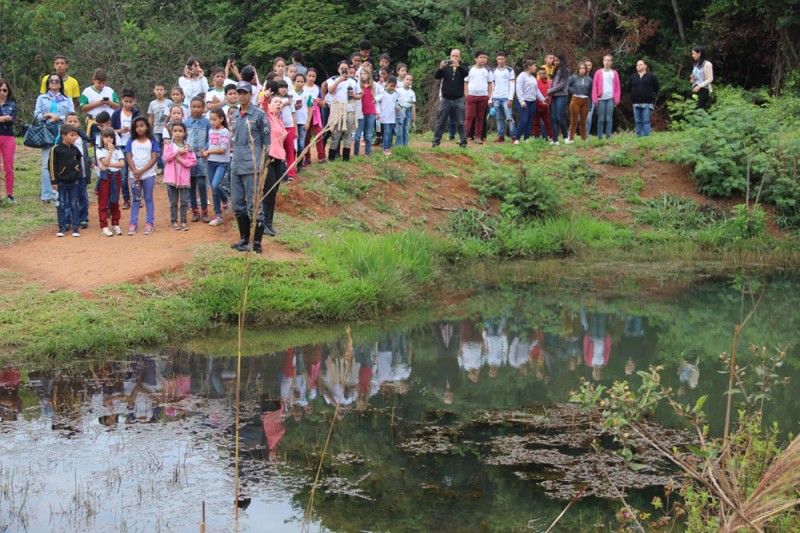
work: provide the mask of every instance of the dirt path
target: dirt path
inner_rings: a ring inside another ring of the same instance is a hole
[[[224,225],[215,227],[199,222],[190,224],[190,232],[172,230],[169,223],[169,207],[164,189],[158,186],[155,193],[155,232],[147,237],[143,233],[144,209],[140,213],[140,231],[134,236],[126,236],[130,211],[122,210],[123,236],[106,237],[101,235],[97,220],[97,204],[93,201],[90,206],[90,228],[82,230],[80,238],[72,237],[69,232],[64,238],[56,238],[55,212],[53,226],[0,249],[0,268],[20,273],[28,280],[54,290],[89,291],[107,285],[139,281],[156,276],[165,271],[176,270],[196,257],[201,244],[234,242],[239,238],[233,218],[228,216]],[[282,246],[265,238],[264,258],[270,260],[285,260],[299,258],[300,254],[288,251]]]

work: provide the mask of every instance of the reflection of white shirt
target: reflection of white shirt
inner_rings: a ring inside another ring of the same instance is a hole
[[[476,342],[464,342],[459,353],[458,360],[460,367],[465,370],[469,370],[480,369],[483,363],[482,348],[482,343]]]
[[[593,345],[592,366],[603,366],[604,362],[604,339],[598,339],[592,338]]]
[[[490,366],[500,366],[505,364],[508,350],[508,340],[506,335],[496,336],[484,335],[484,337],[487,347],[487,361]]]
[[[509,364],[514,368],[519,368],[525,365],[528,361],[532,345],[530,341],[521,341],[519,337],[515,337],[510,347],[509,354]]]

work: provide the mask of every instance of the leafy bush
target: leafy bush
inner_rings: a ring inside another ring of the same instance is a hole
[[[540,165],[527,167],[521,164],[517,167],[495,167],[479,178],[475,184],[476,187],[484,197],[495,197],[501,201],[501,212],[513,218],[528,218],[548,216],[554,214],[559,208],[561,201],[557,186],[553,178],[546,174],[545,168]]]
[[[798,161],[800,157],[800,138],[796,126],[800,116],[800,98],[791,96],[775,98],[759,93],[753,94],[737,89],[721,88],[715,92],[717,101],[709,113],[692,109],[690,104],[677,102],[671,108],[678,115],[672,126],[682,130],[682,135],[669,159],[690,166],[693,177],[702,193],[726,197],[749,194],[755,198],[763,180],[762,200],[777,205],[779,214],[790,224],[800,220],[800,178],[798,174]]]
[[[723,217],[712,208],[698,204],[690,199],[671,195],[664,193],[661,198],[645,200],[643,206],[635,211],[637,223],[651,226],[657,229],[664,229],[677,230],[681,235],[693,230],[698,230],[718,222]]]

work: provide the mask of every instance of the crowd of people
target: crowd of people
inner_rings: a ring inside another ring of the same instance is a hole
[[[169,199],[171,229],[189,231],[189,220],[218,226],[232,210],[241,238],[231,246],[236,250],[261,252],[262,237],[276,235],[273,223],[279,183],[293,180],[304,167],[312,164],[312,144],[318,161],[350,160],[351,155],[371,156],[373,143],[390,156],[392,147],[407,145],[417,116],[413,77],[404,63],[392,64],[388,53],[374,58],[370,41],[360,42],[358,51],[338,64],[336,74],[324,80],[317,69],[304,67],[302,53],[294,51],[290,62],[278,56],[262,81],[251,64],[239,70],[232,53],[225,66],[212,68],[209,81],[198,59],[190,56],[175,86],[157,83],[145,114],[139,109],[137,95],[128,88],[119,94],[107,85],[108,74],[98,67],[84,91],[69,73],[67,57],[56,56],[52,73],[44,76],[34,112],[34,124],[49,131],[55,141],[36,144],[41,150],[41,201],[57,205],[58,238],[70,233],[77,238],[89,224],[89,184],[93,181],[102,236],[123,235],[121,210],[130,209],[127,236],[139,233],[139,210],[145,204],[144,236],[155,231],[154,194],[157,177],[161,176]],[[573,144],[576,134],[587,140],[596,110],[598,139],[611,137],[614,108],[619,104],[623,85],[610,54],[603,57],[601,69],[594,71],[591,59],[580,60],[573,74],[563,54],[547,54],[542,65],[525,59],[519,74],[509,65],[506,53],[497,52],[493,68],[485,51],[476,51],[473,66],[463,65],[461,52],[455,48],[434,74],[440,82],[440,101],[432,146],[438,147],[448,126],[451,140],[458,134],[460,146],[486,142],[489,117],[495,117],[499,142],[518,142],[541,137],[553,144]],[[650,135],[650,118],[659,90],[659,81],[642,58],[627,83],[638,136]],[[13,203],[16,103],[8,81],[0,79],[0,148],[5,176],[6,200]],[[714,73],[701,45],[691,49],[694,66],[690,79],[699,108],[706,107]]]

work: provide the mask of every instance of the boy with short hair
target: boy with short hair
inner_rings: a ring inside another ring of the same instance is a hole
[[[548,80],[552,80],[555,71],[555,67],[554,62],[555,56],[552,54],[547,54],[544,60],[544,64],[539,68],[544,68],[546,73],[546,77]]]
[[[495,110],[498,132],[498,137],[496,142],[505,142],[506,125],[508,127],[508,132],[513,142],[516,138],[515,127],[513,117],[513,103],[515,92],[515,70],[506,64],[506,53],[501,51],[496,54],[497,67],[493,70],[494,84],[494,88],[491,103]]]
[[[382,69],[387,68],[390,76],[394,76],[394,72],[390,66],[390,57],[388,53],[382,53],[379,58],[379,67]]]
[[[415,93],[412,88],[413,78],[412,74],[406,74],[401,85],[397,87],[398,99],[398,107],[400,111],[398,115],[395,128],[397,137],[396,146],[408,146],[411,127],[416,118],[416,98]]]
[[[122,107],[114,112],[111,116],[111,124],[120,138],[120,142],[122,146],[126,145],[131,136],[130,131],[131,122],[141,114],[136,106],[135,92],[131,89],[124,89],[122,92]],[[122,189],[124,202],[121,209],[130,209],[130,189],[127,177],[127,171],[128,169],[127,164],[123,170],[123,187]]]
[[[95,122],[95,117],[101,112],[105,111],[111,113],[120,108],[120,102],[114,90],[106,85],[107,81],[107,74],[105,70],[101,68],[96,68],[92,78],[92,85],[86,88],[82,93],[79,100],[81,111],[88,114],[90,118],[87,121],[87,132],[91,137],[95,137],[98,132],[92,130]]]
[[[239,108],[239,101],[237,92],[236,88],[236,84],[231,83],[225,86],[225,103],[223,106],[223,110],[227,117],[231,108]]]
[[[190,203],[193,215],[191,221],[196,222],[201,220],[207,224],[211,220],[208,214],[207,158],[201,156],[201,152],[209,149],[209,134],[211,127],[210,122],[204,115],[205,106],[202,97],[196,96],[190,102],[190,116],[183,121],[186,127],[186,144],[193,150],[198,163],[190,169],[191,174],[190,191]],[[197,196],[199,192],[200,198],[199,206]]]
[[[54,59],[54,70],[63,81],[63,94],[73,100],[74,106],[77,110],[80,106],[79,99],[81,95],[81,91],[77,80],[73,77],[69,76],[67,72],[69,64],[65,55],[57,55]],[[50,73],[43,77],[40,90],[40,94],[45,94],[48,89],[48,81]]]
[[[78,114],[74,112],[69,112],[65,117],[65,124],[75,127],[78,131],[78,137],[73,145],[80,151],[82,159],[81,170],[81,176],[79,182],[78,195],[79,222],[82,229],[87,228],[89,219],[88,210],[89,201],[87,188],[90,181],[90,174],[92,165],[89,153],[89,148],[92,144],[92,139],[80,129],[80,122]],[[71,219],[66,219],[67,226],[71,224]]]
[[[65,236],[67,229],[66,223],[67,212],[69,212],[73,237],[80,237],[79,224],[78,191],[82,170],[82,156],[75,144],[79,136],[76,126],[65,124],[60,129],[60,142],[51,149],[49,165],[52,186],[59,194],[57,210],[58,230],[57,237]]]
[[[469,73],[465,80],[466,106],[466,112],[465,129],[469,132],[474,125],[474,138],[469,139],[481,144],[486,141],[483,137],[483,125],[489,102],[492,98],[494,81],[492,72],[486,66],[489,54],[480,50],[475,53],[475,64],[470,68]]]
[[[159,146],[163,150],[163,132],[169,112],[170,101],[166,99],[166,86],[162,83],[156,83],[153,90],[156,99],[150,102],[147,112],[150,125],[155,138]],[[163,170],[164,166],[161,151],[158,155],[157,166],[158,170]]]
[[[215,107],[222,106],[225,102],[225,70],[221,67],[215,67],[212,72],[211,77],[212,85],[206,93],[205,98],[205,105],[206,111],[209,111]],[[207,113],[205,118],[209,118],[208,113]]]
[[[380,112],[377,118],[382,125],[384,154],[391,155],[392,137],[395,127],[397,112],[397,106],[398,94],[396,90],[397,80],[393,75],[387,81],[385,89],[380,104]]]

